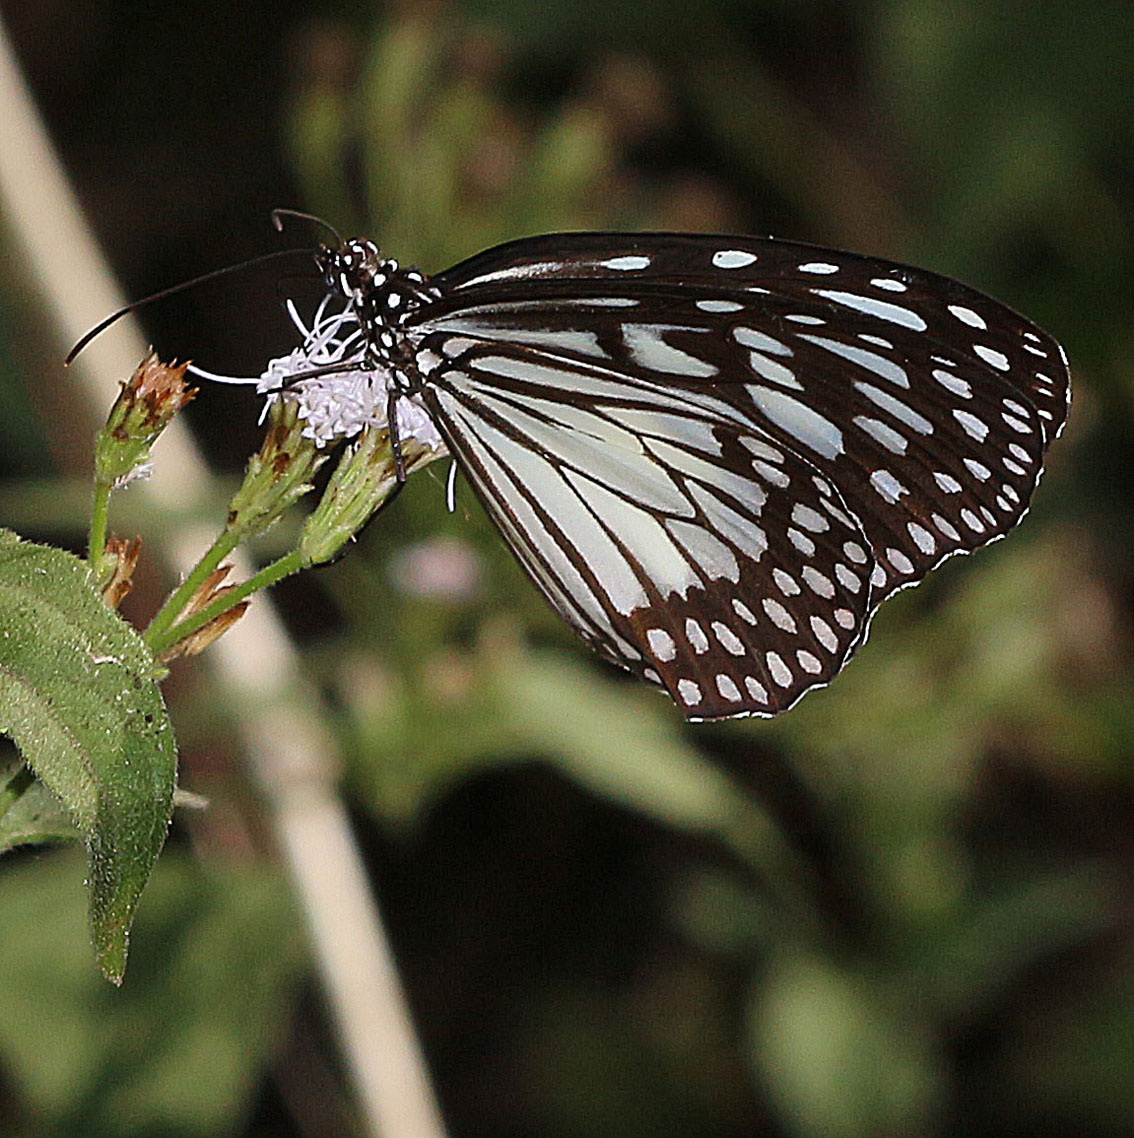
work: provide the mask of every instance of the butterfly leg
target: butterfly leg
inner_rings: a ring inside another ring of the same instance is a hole
[[[391,389],[387,395],[387,411],[388,431],[394,462],[395,473],[397,485],[394,493],[399,492],[406,480],[406,473],[397,418],[397,401],[401,393],[396,389]]]

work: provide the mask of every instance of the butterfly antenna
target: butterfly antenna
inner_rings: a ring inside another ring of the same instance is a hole
[[[338,247],[342,247],[345,243],[340,233],[327,221],[315,215],[306,212],[288,208],[278,208],[272,210],[271,215],[272,222],[277,231],[283,232],[285,218],[292,218],[308,221],[324,228],[333,236]]]
[[[289,249],[276,251],[242,262],[211,271],[157,292],[129,304],[106,317],[81,337],[68,354],[64,363],[69,366],[79,353],[95,338],[122,317],[144,306],[224,275],[282,257],[300,254],[311,257],[311,249]]]

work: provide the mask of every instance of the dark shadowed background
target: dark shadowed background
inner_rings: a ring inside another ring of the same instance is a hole
[[[1006,543],[949,563],[880,612],[867,647],[838,681],[777,721],[683,727],[673,706],[592,659],[544,606],[466,491],[448,515],[441,476],[420,475],[339,564],[283,585],[276,596],[347,759],[342,779],[453,1138],[669,1138],[1134,1135],[1134,704],[1130,689],[1134,439],[1134,9],[1122,2],[812,1],[455,0],[420,3],[2,0],[1,11],[74,185],[128,295],[141,296],[204,271],[281,247],[267,214],[276,205],[310,209],[431,272],[504,238],[573,227],[772,233],[911,261],[963,279],[1033,317],[1068,348],[1076,403],[1029,516]],[[210,810],[180,819],[140,911],[125,989],[97,980],[82,921],[81,867],[72,851],[23,853],[0,864],[0,1133],[26,1138],[361,1135],[284,880],[218,692],[205,671],[179,665],[166,688],[182,747],[182,785],[211,799]],[[24,268],[0,236],[0,525],[82,551],[90,446]],[[279,342],[278,270],[241,273],[144,311],[158,350],[222,370],[255,370]],[[246,392],[209,388],[187,412],[224,488],[258,442],[257,403]],[[167,586],[152,563],[128,610],[140,620]],[[266,559],[295,534],[284,526],[257,549]]]

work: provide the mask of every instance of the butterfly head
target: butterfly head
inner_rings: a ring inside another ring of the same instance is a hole
[[[316,263],[328,288],[357,304],[363,303],[375,290],[383,287],[398,266],[396,262],[383,258],[377,246],[372,241],[353,239],[335,247],[321,243],[316,252]]]
[[[316,253],[316,263],[329,290],[343,296],[353,307],[362,322],[372,328],[377,325],[393,327],[400,323],[406,314],[433,295],[423,274],[415,269],[403,269],[395,259],[383,257],[377,245],[368,239],[351,239],[338,246],[320,245]]]

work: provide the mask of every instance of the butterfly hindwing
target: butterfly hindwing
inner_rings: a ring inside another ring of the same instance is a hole
[[[864,535],[834,487],[796,454],[781,447],[712,394],[680,391],[625,377],[590,362],[461,338],[431,341],[448,352],[446,367],[435,370],[423,396],[478,495],[525,568],[556,609],[595,649],[654,684],[666,688],[689,718],[776,714],[836,674],[862,638],[869,611],[873,562]]]

